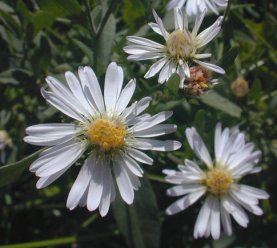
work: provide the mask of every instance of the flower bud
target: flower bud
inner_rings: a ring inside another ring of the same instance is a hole
[[[239,76],[236,80],[231,83],[231,89],[233,93],[236,97],[244,97],[248,94],[249,90],[249,83],[241,76]]]

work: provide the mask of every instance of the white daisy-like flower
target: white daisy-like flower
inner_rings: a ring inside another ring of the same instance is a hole
[[[71,189],[67,199],[67,207],[72,210],[78,205],[83,206],[87,205],[88,210],[92,211],[99,208],[101,216],[105,216],[109,209],[110,203],[115,199],[115,180],[121,196],[128,205],[134,201],[134,191],[140,187],[139,177],[143,177],[143,171],[138,162],[152,164],[153,160],[141,150],[171,151],[177,149],[181,146],[180,142],[170,140],[162,141],[150,138],[170,133],[176,131],[176,125],[170,124],[160,124],[172,115],[170,111],[161,112],[153,116],[146,114],[140,114],[150,105],[151,97],[146,97],[128,107],[137,83],[132,79],[122,90],[123,80],[123,69],[113,62],[108,66],[105,78],[104,93],[103,97],[100,86],[93,70],[89,67],[80,67],[78,71],[79,79],[71,72],[65,72],[68,88],[53,77],[47,77],[46,80],[51,90],[47,91],[42,88],[41,93],[48,103],[76,121],[72,123],[40,124],[28,127],[25,132],[29,135],[24,138],[26,143],[49,147],[41,152],[39,157],[30,167],[30,171],[35,173],[40,178],[37,183],[37,188],[46,187],[62,175],[67,170],[83,155],[87,156],[78,176]]]
[[[144,77],[149,78],[159,73],[158,83],[165,83],[176,71],[180,77],[180,88],[183,88],[185,78],[190,78],[190,71],[189,69],[190,63],[195,63],[217,73],[223,74],[226,72],[220,67],[213,64],[201,61],[201,59],[206,59],[213,55],[209,53],[198,53],[198,50],[211,41],[219,32],[221,28],[222,19],[223,17],[218,18],[213,25],[198,34],[199,29],[205,15],[205,9],[201,15],[197,17],[192,31],[188,31],[188,25],[187,16],[178,8],[174,8],[174,16],[175,30],[169,33],[165,29],[162,21],[153,9],[153,13],[156,23],[149,23],[149,26],[157,33],[165,38],[165,44],[163,45],[145,38],[134,36],[128,36],[127,40],[133,44],[124,47],[124,51],[129,54],[128,59],[131,60],[137,60],[160,59],[152,65]]]
[[[230,130],[226,128],[222,131],[221,124],[217,124],[215,132],[215,142],[214,146],[215,156],[215,160],[213,161],[206,147],[198,133],[193,127],[186,129],[186,135],[189,144],[199,159],[206,165],[206,169],[202,170],[195,161],[185,159],[185,165],[178,165],[179,171],[171,170],[166,170],[162,171],[166,174],[166,181],[177,185],[167,190],[168,196],[183,196],[167,208],[166,213],[170,215],[175,214],[187,208],[198,200],[201,196],[206,195],[206,198],[198,216],[196,222],[194,229],[194,238],[211,236],[215,239],[219,239],[222,225],[224,232],[228,235],[232,235],[231,215],[240,226],[247,227],[249,219],[244,209],[249,211],[256,215],[260,215],[264,212],[258,205],[260,199],[267,199],[269,196],[265,191],[239,183],[239,180],[245,175],[259,172],[261,168],[255,167],[261,155],[261,151],[258,150],[254,151],[254,144],[245,142],[244,134],[237,129]]]
[[[184,5],[186,13],[190,16],[194,16],[197,15],[201,13],[206,9],[208,9],[212,11],[216,14],[219,14],[218,8],[225,8],[228,4],[228,0],[171,0],[167,5],[167,9],[169,10],[175,8],[175,7],[182,8]]]

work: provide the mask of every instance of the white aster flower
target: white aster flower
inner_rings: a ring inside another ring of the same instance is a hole
[[[86,206],[91,211],[99,208],[101,216],[105,216],[109,209],[110,203],[115,199],[115,191],[114,180],[116,182],[121,196],[126,203],[131,204],[134,198],[134,191],[140,187],[139,177],[143,177],[143,171],[138,162],[152,164],[152,159],[141,150],[169,151],[178,149],[181,145],[179,142],[170,140],[162,141],[150,138],[176,131],[176,125],[170,124],[160,124],[171,116],[172,112],[161,112],[153,116],[146,114],[141,114],[149,105],[151,98],[146,97],[128,107],[136,86],[135,80],[131,80],[122,90],[123,80],[123,69],[112,62],[108,67],[106,73],[103,98],[98,81],[91,67],[80,67],[78,71],[80,82],[73,73],[66,71],[65,75],[69,89],[53,77],[47,77],[46,80],[51,91],[41,90],[43,96],[51,105],[76,121],[72,123],[40,124],[28,127],[25,132],[29,135],[23,139],[30,144],[50,147],[41,152],[38,159],[29,167],[40,178],[37,183],[37,188],[46,187],[58,178],[76,162],[84,153],[87,157],[80,170],[79,174],[70,191],[67,201],[67,208],[74,209],[77,205]]]
[[[194,16],[199,14],[203,12],[206,9],[208,9],[212,11],[216,14],[219,14],[218,9],[220,8],[224,8],[227,6],[228,2],[228,0],[171,0],[167,5],[167,9],[169,10],[175,8],[175,7],[182,8],[185,4],[185,9],[186,13],[190,16]]]
[[[154,10],[153,13],[156,23],[149,23],[151,28],[165,39],[165,44],[163,45],[145,38],[134,36],[128,36],[127,40],[133,44],[124,47],[124,51],[129,54],[128,59],[131,60],[137,60],[160,59],[152,65],[144,77],[149,78],[155,75],[160,71],[158,81],[160,83],[165,83],[176,71],[180,77],[180,88],[183,88],[185,78],[190,78],[190,73],[189,66],[191,62],[193,62],[210,70],[222,74],[226,73],[223,69],[216,65],[201,61],[201,59],[205,59],[211,57],[211,53],[198,53],[198,50],[211,41],[219,32],[221,28],[222,17],[219,17],[213,25],[198,34],[199,29],[205,15],[205,9],[200,16],[197,16],[193,30],[189,32],[187,17],[179,8],[175,8],[174,12],[175,30],[169,34],[165,29],[163,23]]]
[[[185,209],[197,201],[201,196],[206,195],[206,198],[198,216],[196,222],[194,229],[194,237],[196,238],[210,235],[215,239],[219,239],[222,225],[224,232],[228,235],[232,235],[231,219],[231,215],[240,226],[247,227],[249,219],[244,209],[249,211],[256,215],[260,215],[264,212],[258,205],[259,199],[267,199],[269,196],[265,191],[239,183],[237,182],[245,175],[259,172],[261,168],[256,166],[261,154],[261,150],[254,151],[254,144],[245,142],[244,134],[237,129],[231,130],[225,128],[222,132],[221,124],[217,124],[215,132],[215,142],[214,147],[215,155],[215,159],[213,162],[208,151],[208,150],[194,127],[186,129],[186,135],[189,144],[199,159],[208,167],[202,171],[196,162],[186,159],[184,165],[178,165],[179,171],[171,170],[164,170],[167,182],[178,185],[167,190],[167,194],[171,196],[183,196],[167,208],[166,213],[170,215],[175,214]]]

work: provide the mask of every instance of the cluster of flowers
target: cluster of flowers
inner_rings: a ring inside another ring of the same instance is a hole
[[[143,151],[147,150],[164,151],[173,151],[181,148],[181,143],[173,140],[158,140],[153,138],[174,132],[178,127],[173,124],[161,124],[172,116],[172,111],[164,111],[152,116],[142,112],[150,105],[151,97],[145,97],[128,106],[136,88],[135,78],[123,88],[123,69],[112,61],[107,68],[103,95],[96,75],[90,67],[79,67],[78,78],[71,72],[64,73],[68,87],[52,77],[47,77],[46,81],[50,90],[41,89],[41,93],[45,100],[66,115],[74,119],[74,123],[40,124],[26,128],[25,142],[35,145],[49,147],[40,153],[39,158],[31,165],[30,170],[38,176],[37,188],[44,188],[57,179],[79,159],[84,156],[85,160],[67,198],[67,208],[72,209],[78,206],[87,206],[88,210],[92,211],[98,208],[101,216],[105,216],[116,195],[115,184],[123,200],[128,204],[132,204],[134,199],[134,191],[140,188],[140,179],[144,172],[139,163],[151,165],[154,161]],[[211,236],[215,239],[220,238],[221,226],[226,234],[231,235],[231,215],[240,226],[246,227],[249,221],[244,209],[260,216],[263,212],[258,206],[259,199],[268,199],[268,194],[262,190],[237,183],[243,176],[261,171],[256,165],[262,152],[254,150],[254,143],[246,143],[244,134],[237,129],[222,129],[220,122],[215,128],[214,149],[215,158],[212,159],[204,143],[194,127],[184,130],[188,143],[200,161],[185,160],[183,165],[179,165],[177,170],[163,170],[167,182],[176,184],[167,191],[168,196],[183,196],[167,208],[166,213],[170,215],[181,212],[206,194],[206,198],[198,216],[194,230],[194,238]],[[128,36],[128,41],[132,43],[124,48],[130,60],[158,59],[145,74],[145,79],[159,73],[158,83],[165,83],[174,72],[180,76],[180,88],[184,88],[191,75],[198,76],[206,70],[224,73],[223,68],[200,60],[212,56],[208,53],[198,53],[198,49],[206,45],[219,33],[223,17],[219,17],[213,25],[198,34],[199,29],[208,7],[215,11],[216,5],[225,6],[227,1],[187,1],[186,12],[193,13],[197,10],[195,3],[202,2],[198,7],[201,12],[196,18],[192,32],[188,28],[187,14],[179,8],[174,8],[175,31],[168,33],[158,15],[153,11],[156,23],[149,24],[153,31],[163,36],[165,40],[165,45],[140,37]],[[186,2],[173,0],[168,5],[169,9],[176,4],[180,7]],[[190,63],[195,63],[199,66],[189,67]],[[206,165],[204,169],[199,168],[201,164]]]

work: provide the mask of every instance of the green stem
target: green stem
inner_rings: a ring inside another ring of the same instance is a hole
[[[164,179],[163,177],[147,173],[145,173],[146,177],[150,180],[157,181],[158,182],[167,183]]]
[[[0,248],[26,248],[26,247],[30,248],[34,248],[45,247],[62,245],[76,243],[77,241],[76,237],[72,236],[68,237],[65,237],[57,239],[47,240],[39,241],[24,243],[17,244],[7,245],[0,246]]]
[[[84,0],[84,2],[86,10],[87,19],[89,24],[89,29],[91,33],[91,34],[93,37],[96,36],[96,33],[94,29],[92,24],[91,11],[90,6],[88,0]]]
[[[231,4],[232,0],[229,0],[228,3],[228,4],[225,10],[223,19],[222,23],[224,23],[226,19],[226,18],[229,14],[231,6]]]

